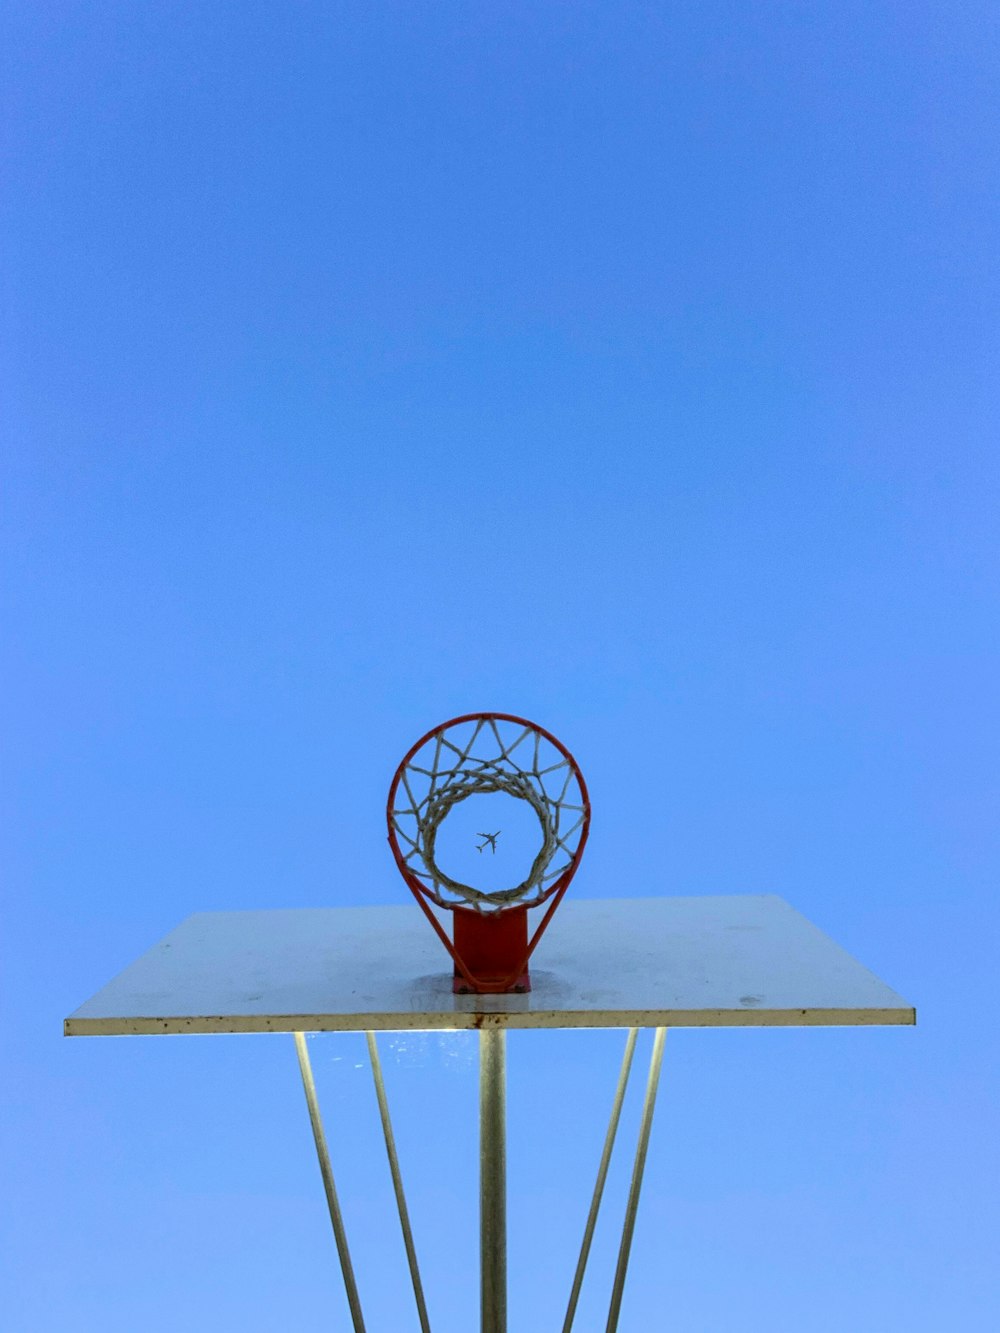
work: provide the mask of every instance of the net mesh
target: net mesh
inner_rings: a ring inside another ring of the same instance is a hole
[[[516,904],[534,906],[546,899],[573,865],[584,830],[587,811],[579,774],[569,755],[533,725],[485,715],[465,722],[448,725],[432,734],[401,770],[390,815],[405,868],[417,878],[426,894],[440,906],[470,905],[481,911],[497,911]],[[522,882],[504,890],[484,891],[443,873],[434,858],[438,831],[451,810],[470,796],[500,792],[528,803],[539,820],[542,844]]]

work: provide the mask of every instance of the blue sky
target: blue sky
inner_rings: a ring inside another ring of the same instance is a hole
[[[622,1327],[712,1333],[934,1333],[995,1328],[998,1105],[996,1021],[997,727],[997,13],[990,4],[767,4],[65,3],[0,6],[3,107],[2,411],[5,1193],[5,1326],[28,1333],[239,1328],[247,1333],[348,1326],[289,1038],[62,1040],[62,1016],[192,910],[404,902],[381,823],[390,774],[411,741],[446,716],[486,707],[532,716],[575,750],[595,802],[591,841],[572,892],[590,896],[778,892],[919,1006],[917,1030],[671,1034]],[[618,1034],[524,1035],[511,1044],[512,1327],[558,1327],[621,1049]],[[465,1329],[475,1306],[475,1049],[461,1036],[387,1043],[386,1068],[435,1327]],[[361,1038],[317,1038],[311,1046],[371,1329],[408,1328],[411,1317]],[[628,1154],[616,1165],[579,1328],[601,1329]]]

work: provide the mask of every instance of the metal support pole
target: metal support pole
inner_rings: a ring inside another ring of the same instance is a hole
[[[507,1333],[506,1233],[506,1108],[505,1031],[501,1028],[485,1028],[480,1031],[479,1111],[480,1119],[480,1261],[481,1283],[481,1333]]]
[[[430,1327],[403,1187],[382,1073],[381,1065],[375,1033],[369,1030],[366,1034],[367,1043],[386,1147],[410,1274],[422,1333],[430,1333]]]
[[[563,1327],[563,1333],[571,1333],[602,1197],[634,1054],[639,1029],[629,1029],[611,1113],[579,1256]]]
[[[644,1104],[618,1259],[606,1329],[606,1333],[616,1333],[621,1305],[648,1145],[660,1073],[666,1029],[660,1026],[655,1033]]]
[[[365,1327],[338,1199],[328,1150],[318,1104],[312,1070],[304,1034],[297,1031],[294,1035],[299,1065],[314,1139],[343,1276],[344,1284],[355,1333],[365,1333]]]

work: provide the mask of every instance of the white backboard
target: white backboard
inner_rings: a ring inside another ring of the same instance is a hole
[[[199,913],[186,920],[64,1021],[66,1035],[218,1033],[361,1030],[671,1026],[777,1026],[913,1024],[915,1010],[779,897],[767,895],[567,901],[560,907],[530,963],[532,992],[522,995],[453,995],[450,959],[415,906]]]

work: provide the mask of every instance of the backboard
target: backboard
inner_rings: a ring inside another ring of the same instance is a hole
[[[428,1029],[877,1025],[914,1023],[916,1014],[909,1004],[780,898],[772,895],[725,896],[567,901],[536,951],[532,967],[533,989],[529,994],[454,994],[440,945],[410,906],[199,913],[190,917],[65,1020],[66,1035],[287,1032]]]

